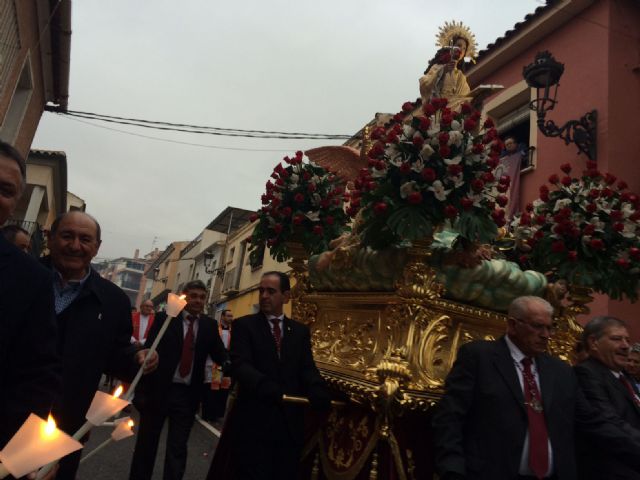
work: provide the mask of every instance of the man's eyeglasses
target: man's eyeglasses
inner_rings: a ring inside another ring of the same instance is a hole
[[[537,332],[547,332],[552,335],[556,329],[556,324],[549,325],[540,323],[525,321],[525,320],[513,317],[509,317],[516,321],[526,325],[531,328]]]

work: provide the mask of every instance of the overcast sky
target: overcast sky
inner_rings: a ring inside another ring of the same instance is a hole
[[[418,98],[418,79],[436,50],[435,37],[439,26],[449,19],[461,20],[471,28],[482,49],[542,4],[543,0],[460,0],[450,3],[427,0],[318,0],[173,1],[85,0],[73,2],[71,68],[69,109],[126,117],[219,127],[317,133],[354,134],[378,112],[397,112],[404,101]],[[228,205],[255,210],[271,170],[284,155],[332,142],[231,138],[151,130],[91,121],[92,125],[45,112],[31,148],[66,151],[68,160],[68,189],[86,201],[87,211],[97,217],[103,227],[103,242],[99,257],[132,256],[137,247],[143,255],[156,246],[162,249],[173,240],[191,240]],[[120,133],[110,129],[204,146],[192,146]],[[255,149],[264,151],[227,150],[215,147]]]

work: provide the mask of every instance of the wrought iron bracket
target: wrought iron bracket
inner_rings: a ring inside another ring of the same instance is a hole
[[[537,123],[540,130],[545,136],[552,137],[558,137],[565,141],[566,145],[573,143],[578,147],[578,153],[584,153],[591,160],[595,161],[597,157],[597,146],[596,142],[597,132],[597,110],[592,110],[580,118],[580,120],[571,120],[565,123],[562,127],[558,127],[553,120],[546,120],[544,115],[538,117]]]

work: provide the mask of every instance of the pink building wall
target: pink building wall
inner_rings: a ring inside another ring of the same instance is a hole
[[[532,45],[508,64],[483,77],[477,84],[501,84],[508,87],[522,81],[522,68],[532,62],[538,51],[549,50],[557,60],[565,64],[565,70],[560,82],[557,98],[559,102],[546,118],[553,120],[561,127],[569,119],[578,119],[587,112],[596,109],[598,113],[597,138],[597,160],[599,168],[625,180],[633,191],[640,193],[640,4],[631,0],[604,0],[595,2],[561,27]],[[574,144],[565,145],[561,139],[546,137],[538,131],[537,144],[537,164],[535,170],[522,176],[521,193],[522,206],[539,197],[538,190],[552,173],[560,173],[559,164],[572,163],[575,173],[584,170],[587,156],[578,154]],[[614,301],[599,295],[591,305],[591,314],[586,320],[594,315],[607,314],[621,317],[630,323],[632,338],[640,342],[640,302],[634,303]]]

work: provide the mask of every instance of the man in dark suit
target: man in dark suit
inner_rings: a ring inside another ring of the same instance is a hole
[[[630,344],[629,334],[625,322],[614,317],[600,316],[592,319],[584,328],[582,339],[589,357],[574,368],[580,384],[587,399],[593,408],[605,412],[631,430],[640,431],[640,399],[631,379],[624,372],[628,359]],[[627,464],[614,456],[606,450],[599,448],[587,439],[580,438],[579,447],[579,466],[580,478],[585,480],[609,478],[624,479],[640,479],[640,469]]]
[[[46,419],[60,385],[60,363],[56,348],[56,332],[51,275],[31,257],[22,252],[0,235],[0,393],[0,450],[4,447],[30,414],[34,413]],[[26,169],[23,159],[15,149],[4,142],[0,142],[0,225],[4,224],[12,213],[24,189]]]
[[[101,227],[94,218],[84,212],[72,211],[61,215],[53,222],[47,239],[51,256],[42,260],[53,272],[53,288],[58,330],[58,351],[62,358],[62,391],[54,406],[53,413],[61,429],[72,435],[85,421],[85,415],[98,388],[102,373],[107,373],[125,380],[132,379],[147,353],[130,344],[132,329],[129,300],[125,293],[116,285],[100,276],[90,265],[101,244]],[[76,452],[61,459],[56,480],[73,480],[79,464],[80,452]],[[152,371],[157,365],[157,354],[146,366],[145,372]]]
[[[238,392],[231,414],[231,426],[233,467],[236,478],[244,480],[262,479],[267,480],[296,479],[303,439],[303,407],[283,403],[283,394],[298,396],[308,396],[313,407],[326,410],[330,407],[330,398],[312,356],[310,333],[307,327],[284,316],[283,307],[290,299],[290,287],[289,278],[281,272],[268,272],[262,276],[259,288],[260,313],[235,319],[231,344],[232,378],[237,382]]]
[[[217,363],[224,366],[228,363],[227,353],[220,338],[215,320],[202,314],[207,298],[207,288],[203,282],[196,280],[186,284],[183,290],[187,301],[185,308],[178,317],[172,320],[158,346],[160,361],[158,369],[142,381],[136,391],[134,403],[141,413],[140,422],[130,473],[130,480],[151,480],[160,434],[166,418],[169,424],[163,476],[164,480],[181,480],[184,474],[187,458],[187,444],[202,390],[205,362],[208,354]],[[147,338],[147,345],[152,345],[167,317],[165,312],[157,315]]]
[[[618,422],[591,409],[580,391],[577,379],[569,365],[545,353],[552,328],[552,307],[540,297],[519,297],[509,307],[506,335],[496,341],[479,341],[463,345],[459,350],[457,359],[446,381],[445,393],[434,415],[433,421],[436,449],[436,466],[441,479],[534,479],[553,478],[561,480],[577,479],[574,446],[574,427],[600,441],[601,448],[607,448],[637,464],[640,451],[640,433],[627,430]]]

